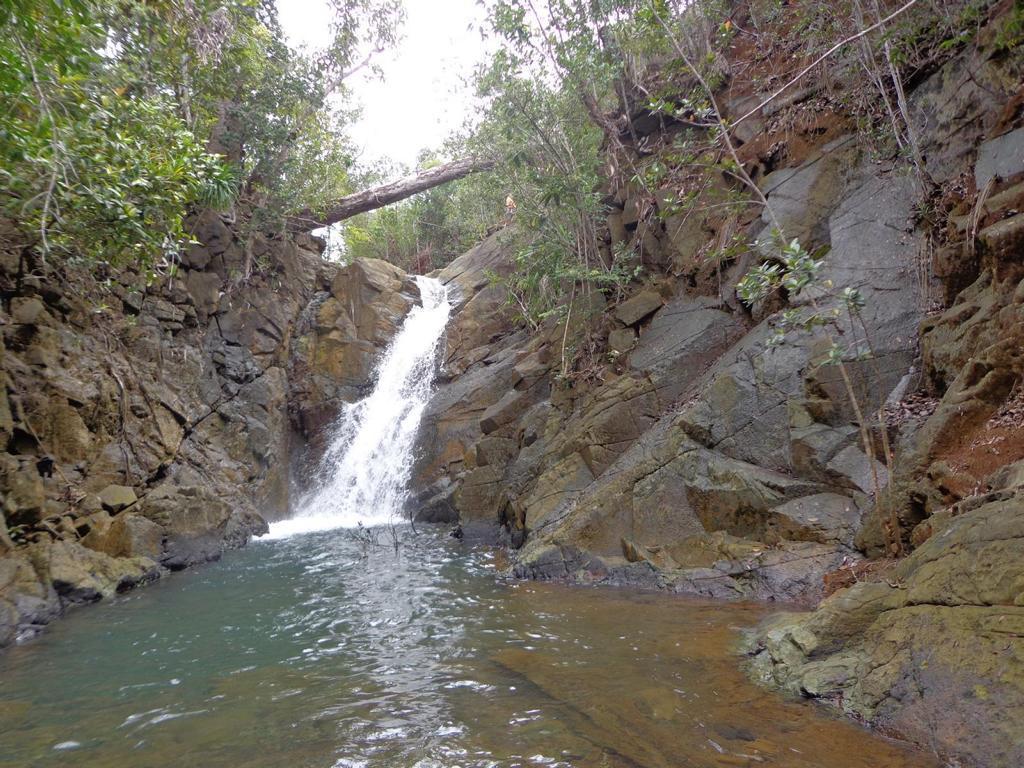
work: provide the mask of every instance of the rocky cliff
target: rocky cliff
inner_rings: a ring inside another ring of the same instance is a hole
[[[449,335],[444,378],[423,423],[415,511],[423,520],[459,520],[466,535],[515,547],[512,570],[518,577],[657,588],[712,598],[781,600],[820,608],[769,626],[750,640],[757,671],[767,681],[801,694],[838,702],[849,712],[908,736],[963,765],[1020,765],[1024,698],[1024,544],[1022,361],[1024,318],[1024,120],[1019,62],[997,53],[984,33],[978,44],[950,57],[906,95],[923,166],[884,162],[825,92],[811,87],[767,107],[743,126],[740,150],[772,209],[725,221],[709,212],[680,217],[669,204],[674,190],[645,190],[630,182],[608,187],[610,250],[625,244],[643,261],[649,277],[623,300],[600,294],[575,298],[569,313],[531,333],[512,323],[512,310],[491,276],[515,269],[508,233],[498,233],[439,273],[460,297]],[[854,287],[865,299],[860,318],[837,321],[838,336],[867,338],[871,352],[829,365],[830,339],[817,332],[790,334],[781,346],[766,343],[783,321],[785,303],[747,307],[733,290],[741,276],[768,255],[755,248],[712,262],[707,256],[729,227],[745,242],[762,242],[775,224],[823,257],[824,280],[838,291]],[[629,131],[649,154],[690,128],[637,114]],[[719,95],[727,116],[741,115],[764,96],[738,80]],[[885,428],[864,433],[862,415],[882,412]]]
[[[287,242],[259,237],[244,241],[218,216],[206,214],[191,223],[198,243],[155,277],[129,268],[100,274],[71,260],[47,265],[14,244],[0,252],[0,338],[0,646],[34,632],[72,605],[99,600],[177,569],[218,558],[225,549],[243,545],[289,511],[291,473],[342,402],[356,399],[367,385],[375,358],[415,299],[415,284],[396,268],[381,262],[362,262],[342,269],[321,260],[321,244],[309,237]],[[247,268],[254,272],[248,280],[238,278]]]
[[[843,83],[793,89],[736,127],[737,151],[768,205],[678,209],[680,190],[613,178],[607,186],[607,249],[632,252],[644,275],[624,292],[573,293],[566,312],[532,329],[522,324],[499,279],[516,269],[513,229],[501,230],[439,272],[455,304],[437,390],[421,425],[411,513],[422,521],[459,523],[467,538],[510,546],[517,577],[662,589],[710,598],[778,600],[808,610],[783,616],[749,636],[753,671],[773,686],[836,703],[850,713],[914,739],[961,765],[1010,766],[1024,762],[1024,322],[1024,95],[1020,59],[997,47],[988,26],[910,84],[905,101],[920,156],[918,164],[884,154],[843,110]],[[384,262],[324,263],[315,240],[242,239],[220,217],[205,215],[192,223],[199,244],[154,279],[129,269],[104,273],[35,261],[25,248],[1,252],[0,373],[0,645],[32,632],[73,604],[94,601],[243,544],[289,510],[292,472],[301,473],[339,407],[367,392],[375,359],[417,297],[409,276]],[[768,344],[792,312],[818,311],[825,298],[786,296],[750,306],[735,293],[740,277],[767,259],[773,226],[822,257],[821,281],[835,293],[855,288],[864,301],[860,313],[835,317],[832,335],[863,340],[869,352],[834,360],[832,337],[811,330]],[[613,168],[669,152],[677,138],[708,128],[639,110],[607,152]],[[747,113],[771,88],[736,76],[717,95],[727,118]],[[736,71],[755,71],[764,64],[757,52],[734,50]],[[703,177],[706,188],[735,194],[728,173]],[[873,428],[864,414],[884,416]]]

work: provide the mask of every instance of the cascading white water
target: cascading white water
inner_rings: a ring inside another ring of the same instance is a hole
[[[333,426],[330,442],[316,473],[321,482],[299,503],[296,517],[270,525],[270,538],[280,538],[300,533],[348,527],[379,525],[398,520],[402,510],[411,469],[414,443],[422,415],[430,396],[436,356],[451,309],[445,288],[438,280],[417,276],[416,280],[423,304],[412,309],[380,361],[376,386],[367,398],[345,407]]]

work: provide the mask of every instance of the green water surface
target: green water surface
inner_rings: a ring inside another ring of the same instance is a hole
[[[789,768],[904,768],[935,765],[928,759],[808,704],[785,701],[748,683],[732,650],[740,627],[752,625],[765,615],[765,607],[698,602],[660,595],[504,582],[496,578],[490,552],[473,550],[439,533],[405,531],[399,554],[387,546],[367,548],[342,530],[258,543],[205,568],[181,574],[108,603],[75,611],[37,639],[0,654],[0,766],[111,768],[345,768],[357,766],[611,766],[655,768],[768,765]]]

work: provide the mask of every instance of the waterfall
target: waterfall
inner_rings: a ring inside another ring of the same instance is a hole
[[[451,310],[445,286],[435,279],[416,276],[422,303],[412,309],[378,364],[376,386],[367,398],[345,407],[331,428],[329,444],[316,472],[317,485],[300,501],[295,517],[271,525],[269,538],[280,538],[299,533],[350,527],[379,525],[400,519],[412,466],[414,443],[423,412],[430,397],[437,352]]]

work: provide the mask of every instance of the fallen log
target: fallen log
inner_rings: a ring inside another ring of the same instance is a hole
[[[324,213],[306,210],[290,217],[290,228],[294,231],[308,231],[340,222],[356,215],[381,208],[427,190],[478,172],[489,170],[497,163],[493,158],[464,158],[436,166],[418,173],[346,196],[329,205]]]

